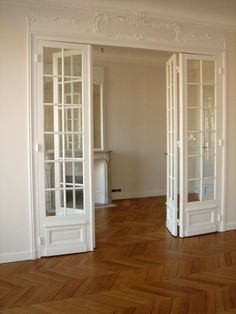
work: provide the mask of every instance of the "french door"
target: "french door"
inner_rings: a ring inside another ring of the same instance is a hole
[[[167,63],[167,184],[167,214],[166,225],[171,234],[175,236],[179,234],[182,237],[208,233],[217,231],[217,216],[220,205],[220,175],[221,171],[220,156],[221,142],[220,138],[221,124],[220,106],[219,102],[220,96],[220,82],[216,56],[212,56],[185,54],[178,54],[171,57]]]
[[[84,45],[44,41],[39,41],[36,48],[37,52],[36,75],[37,133],[37,142],[38,150],[37,154],[38,202],[40,217],[40,230],[41,256],[45,256],[90,251],[94,249],[94,228],[92,186],[92,128],[91,123],[92,119],[91,92],[91,73],[90,46]]]

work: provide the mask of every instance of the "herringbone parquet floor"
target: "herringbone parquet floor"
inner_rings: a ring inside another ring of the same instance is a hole
[[[81,314],[118,313],[130,314],[169,313],[236,313],[236,231],[212,234],[182,239],[171,237],[164,227],[165,215],[164,197],[157,197],[135,200],[117,201],[117,207],[100,209],[96,211],[97,248],[94,253],[78,254],[57,257],[43,258],[38,260],[6,264],[0,265],[0,313],[10,314],[17,313],[39,314],[44,313],[77,313]]]

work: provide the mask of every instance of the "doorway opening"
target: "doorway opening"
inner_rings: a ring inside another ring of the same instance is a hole
[[[39,40],[35,46],[38,53],[43,58],[37,58],[34,69],[36,84],[35,100],[37,105],[37,121],[34,134],[38,149],[35,158],[38,174],[38,196],[40,217],[39,227],[42,246],[41,255],[53,255],[89,251],[94,249],[94,222],[93,165],[94,155],[98,155],[100,159],[98,170],[98,187],[103,186],[104,196],[98,203],[109,203],[110,191],[114,199],[126,199],[162,195],[167,194],[167,217],[166,226],[172,234],[177,235],[179,225],[181,237],[217,231],[218,208],[220,203],[221,187],[219,183],[221,168],[221,146],[220,142],[221,124],[220,108],[216,108],[222,96],[219,86],[222,84],[216,56],[182,54],[174,55],[154,50],[94,46],[94,63],[91,58],[91,46],[61,42]],[[101,133],[94,132],[92,110],[92,99],[100,90],[94,117],[95,124],[98,113],[97,125]],[[99,73],[97,82],[92,82],[93,65]],[[92,83],[99,85],[92,96]],[[109,170],[111,166],[113,181],[109,181]],[[101,160],[105,166],[101,167]]]

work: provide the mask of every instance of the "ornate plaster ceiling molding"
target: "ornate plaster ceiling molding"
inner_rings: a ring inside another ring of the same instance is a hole
[[[168,48],[168,45],[177,49],[191,48],[203,47],[215,49],[225,49],[225,41],[223,33],[211,28],[188,23],[181,23],[173,20],[152,16],[148,16],[140,12],[132,14],[125,14],[120,12],[102,11],[98,10],[83,10],[67,12],[61,11],[55,16],[49,15],[40,15],[32,13],[27,16],[27,22],[32,32],[37,31],[45,31],[50,33],[71,34],[87,40],[96,41],[102,40],[103,44],[108,43],[130,42],[153,47],[162,45]]]

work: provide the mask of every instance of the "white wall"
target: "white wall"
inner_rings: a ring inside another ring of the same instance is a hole
[[[29,163],[27,142],[28,138],[27,120],[28,116],[27,107],[27,35],[26,16],[31,14],[31,12],[41,13],[47,16],[56,16],[59,10],[44,8],[40,9],[14,5],[0,4],[0,80],[1,84],[0,101],[0,140],[1,144],[0,163],[0,261],[8,261],[18,259],[30,258],[30,221],[29,214],[31,209],[29,202],[29,194],[30,188],[28,180],[29,173],[28,168]],[[236,43],[235,32],[227,34],[227,64],[228,96],[227,107],[228,111],[227,118],[227,130],[228,134],[227,141],[227,162],[226,211],[226,222],[228,228],[236,228],[236,195],[235,191],[236,181],[236,71]],[[134,116],[128,109],[124,108],[134,121],[138,121],[138,116],[141,110],[148,107],[139,107]],[[134,164],[133,168],[137,168],[142,161],[143,155],[140,155],[140,159]],[[70,15],[70,11],[76,18],[76,15],[73,10],[67,10],[60,13]],[[122,124],[114,126],[125,131],[127,126]],[[118,114],[115,104],[112,108],[114,114]],[[139,190],[142,181],[137,181],[139,182],[135,190]],[[135,142],[134,149],[138,149],[139,143]],[[143,133],[139,130],[141,136],[148,131],[143,129]],[[145,118],[148,112],[142,112]],[[149,128],[152,130],[153,125],[151,122]],[[126,150],[121,152],[121,155],[126,154]],[[208,32],[208,26],[204,29]],[[131,172],[132,168],[126,170]],[[141,90],[137,92],[141,95]]]
[[[112,194],[112,199],[152,196],[165,194],[166,186],[166,157],[163,155],[166,150],[166,131],[165,88],[165,65],[159,66],[140,64],[132,64],[120,63],[105,63],[105,70],[104,93],[105,129],[105,138],[106,148],[112,151],[112,165],[111,169],[112,183],[112,188],[121,188],[123,192],[117,192]]]

